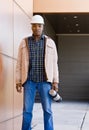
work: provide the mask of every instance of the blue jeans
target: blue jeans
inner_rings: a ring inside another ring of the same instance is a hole
[[[36,93],[36,90],[38,90],[40,97],[43,111],[44,117],[44,130],[54,130],[53,125],[53,118],[51,108],[51,102],[52,102],[51,98],[48,93],[51,88],[51,84],[47,82],[40,82],[38,83],[27,80],[27,81],[24,85],[24,102],[23,115],[22,130],[31,130],[31,126],[32,116],[33,116],[32,114],[34,102]]]

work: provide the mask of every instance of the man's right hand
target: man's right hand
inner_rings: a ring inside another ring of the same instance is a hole
[[[20,83],[16,84],[16,88],[17,92],[21,93],[22,91],[22,85],[23,84]]]

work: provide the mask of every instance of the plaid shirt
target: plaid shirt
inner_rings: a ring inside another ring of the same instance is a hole
[[[44,45],[45,47],[44,43],[45,45],[44,40],[44,35],[42,35],[39,41],[36,42],[34,39],[34,36],[28,38],[28,42],[30,51],[29,50],[30,54],[29,53],[30,60],[29,58],[30,62],[30,66],[28,75],[28,79],[33,81],[36,82],[41,82],[46,81],[45,69],[44,64],[44,49],[45,49]]]

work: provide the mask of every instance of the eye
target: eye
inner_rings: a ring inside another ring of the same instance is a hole
[[[40,23],[38,26],[41,28],[41,27]]]

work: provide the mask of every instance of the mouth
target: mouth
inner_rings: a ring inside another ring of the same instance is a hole
[[[35,34],[40,34],[42,32],[40,31],[35,31]]]

